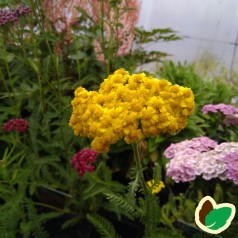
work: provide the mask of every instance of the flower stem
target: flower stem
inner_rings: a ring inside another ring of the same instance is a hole
[[[134,153],[134,157],[138,173],[139,173],[140,181],[140,185],[144,194],[145,207],[145,211],[142,218],[142,222],[144,223],[145,227],[145,234],[149,234],[149,232],[151,229],[151,227],[148,221],[149,221],[150,217],[150,204],[149,191],[147,187],[143,173],[143,169],[140,158],[138,148],[138,144],[136,143],[132,143],[132,145]]]
[[[136,143],[132,143],[132,145],[134,153],[134,157],[137,169],[138,173],[139,171],[140,177],[140,185],[142,188],[145,195],[145,199],[147,197],[148,193],[148,191],[144,177],[141,163],[138,149],[138,144]]]

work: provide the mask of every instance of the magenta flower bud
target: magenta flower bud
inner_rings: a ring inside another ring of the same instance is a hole
[[[12,119],[10,120],[3,125],[3,130],[6,132],[13,132],[11,131],[23,132],[27,130],[29,125],[28,121],[24,119]]]
[[[75,154],[71,161],[71,163],[74,167],[74,168],[82,178],[86,172],[92,172],[94,171],[94,167],[93,163],[97,162],[96,161],[96,159],[99,154],[97,152],[90,148],[85,148],[81,150],[76,154]]]

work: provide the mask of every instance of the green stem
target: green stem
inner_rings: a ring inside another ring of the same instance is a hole
[[[60,117],[59,122],[62,123],[63,119],[64,111],[62,110],[64,103],[61,90],[60,78],[59,65],[59,60],[58,56],[54,56],[56,55],[52,52],[51,46],[48,39],[45,39],[46,46],[53,64],[55,72],[55,76],[57,84],[57,87],[55,91],[57,94],[59,104],[58,109],[59,107]],[[31,8],[34,9],[33,13],[35,17],[37,20],[40,30],[44,35],[46,32],[44,25],[44,18],[42,14],[41,13],[41,2],[37,0],[37,1],[30,0]],[[60,126],[60,130],[61,136],[63,142],[64,148],[66,148],[66,144],[64,131],[63,130],[63,126]]]
[[[104,0],[102,0],[101,3],[101,14],[100,23],[101,29],[100,27],[101,33],[101,40],[100,42],[101,46],[105,61],[106,67],[106,75],[109,75],[110,73],[110,62],[108,60],[108,44],[106,47],[107,39],[105,35],[104,23],[105,19],[104,4]]]
[[[142,167],[139,154],[138,148],[138,144],[136,143],[132,143],[132,145],[134,153],[134,157],[137,169],[138,172],[139,170],[140,178],[140,184],[142,188],[145,195],[145,198],[147,198],[148,192],[147,186],[144,178]]]
[[[6,46],[7,44],[7,38],[6,40],[7,35],[3,36],[3,49],[1,50],[3,53],[3,58],[4,64],[6,71],[6,72],[8,79],[6,83],[5,78],[4,76],[3,78],[4,84],[9,96],[9,98],[16,106],[17,104],[17,103],[15,95],[14,86],[14,82],[11,75],[9,64],[7,60],[7,54],[8,54]],[[10,89],[9,91],[8,83],[9,81]],[[12,95],[11,96],[10,90],[12,91]]]
[[[19,33],[22,33],[17,35],[17,39],[15,36],[15,42],[16,42],[21,46],[20,48],[22,51],[23,55],[23,59],[33,70],[36,75],[39,93],[40,102],[39,107],[39,111],[42,111],[42,113],[45,106],[45,103],[43,87],[41,79],[41,71],[42,67],[40,61],[38,60],[37,53],[36,54],[37,48],[35,47],[35,43],[31,40],[34,38],[34,34],[33,30],[34,26],[33,26],[31,21],[29,21],[30,28],[30,32],[31,36],[30,38],[32,47],[32,51],[34,58],[32,59],[28,57],[27,49],[25,44],[24,41],[24,23],[23,25],[19,25],[18,29],[17,27]]]
[[[45,207],[56,211],[63,212],[67,214],[73,214],[71,212],[67,211],[64,209],[59,208],[51,205],[39,202],[30,201],[28,202],[34,205]]]
[[[46,34],[46,31],[44,25],[43,26],[44,21],[43,17],[40,13],[36,13],[38,12],[36,11],[41,12],[40,5],[41,4],[37,1],[35,2],[32,0],[30,0],[31,8],[34,9],[33,13],[36,19],[41,32],[44,34]],[[51,59],[53,63],[55,71],[55,74],[58,86],[58,93],[59,99],[61,102],[60,91],[59,72],[59,64],[57,59],[55,58],[53,53],[48,39],[45,39],[45,43]]]
[[[80,62],[78,57],[76,56],[76,62],[77,68],[78,78],[80,82],[81,80],[81,67]],[[80,48],[78,47],[76,43],[79,38],[74,36],[76,35],[74,34],[72,35],[73,39],[73,44],[76,55],[77,53],[78,51],[79,53]]]
[[[134,157],[137,169],[138,173],[139,171],[140,181],[140,185],[144,193],[145,199],[144,197],[145,203],[146,208],[144,216],[143,215],[142,220],[145,226],[145,234],[149,234],[149,232],[151,229],[151,227],[148,221],[150,220],[150,206],[149,191],[147,187],[147,185],[145,181],[143,173],[143,169],[140,158],[138,148],[138,144],[136,143],[132,143],[132,145],[134,153]]]
[[[13,99],[11,95],[11,92],[8,86],[7,81],[5,78],[4,74],[1,69],[0,67],[0,83],[2,81],[6,91],[7,95],[9,99],[10,101],[11,99],[12,104],[14,104]]]

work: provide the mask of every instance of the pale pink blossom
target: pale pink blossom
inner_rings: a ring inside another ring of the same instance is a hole
[[[200,136],[202,137],[196,137],[190,140],[185,140],[174,144],[172,143],[164,152],[165,157],[170,158],[176,157],[184,155],[191,155],[189,156],[194,157],[196,156],[202,152],[204,152],[212,150],[217,144],[217,142],[205,136]]]
[[[226,126],[237,125],[238,123],[238,108],[237,108],[232,105],[222,103],[220,104],[208,104],[203,106],[202,111],[205,114],[220,113],[223,118],[223,122]]]
[[[195,169],[193,163],[193,161],[190,156],[179,156],[175,158],[177,159],[172,159],[166,166],[167,176],[171,177],[175,182],[188,182],[194,180],[196,177]]]
[[[238,142],[224,142],[215,147],[215,151],[220,152],[218,153],[226,154],[238,151]]]
[[[238,170],[238,142],[227,142],[216,145],[218,144],[208,138],[200,137],[191,140],[187,140],[171,145],[165,150],[164,155],[171,159],[166,165],[167,172],[167,176],[171,177],[176,182],[186,182],[194,180],[196,176],[200,176],[206,180],[210,180],[216,178],[223,180],[229,179],[238,185],[238,176],[237,172]],[[207,144],[203,143],[207,140]]]
[[[91,6],[91,10],[88,9],[91,16],[96,24],[101,24],[103,18],[104,36],[104,40],[95,39],[94,44],[94,49],[98,60],[104,63],[107,57],[104,50],[109,48],[110,40],[114,41],[113,42],[113,53],[117,56],[122,56],[127,54],[130,52],[134,38],[134,29],[137,22],[139,16],[140,6],[140,2],[137,0],[122,0],[117,13],[110,4],[110,1],[108,0],[103,1],[104,5],[98,0],[90,0]]]
[[[236,184],[238,185],[238,149],[237,152],[230,153],[230,154],[225,156],[224,159],[224,161],[227,165],[227,177],[231,180]]]
[[[84,0],[44,0],[42,4],[43,4],[44,13],[48,19],[53,25],[56,31],[60,33],[65,33],[65,43],[67,44],[71,43],[72,39],[71,35],[72,27],[78,21],[80,14],[78,10],[78,8],[84,8],[86,1]]]
[[[224,154],[216,151],[215,150],[211,150],[213,151],[210,151],[202,153],[195,158],[196,162],[194,165],[195,172],[197,176],[201,176],[200,175],[206,180],[209,180],[213,178],[219,178],[223,180],[227,178],[224,175],[226,172],[227,167],[223,160]]]
[[[97,25],[103,28],[103,39],[95,39],[93,45],[98,60],[104,63],[107,58],[104,49],[109,49],[109,47],[113,48],[111,54],[118,56],[126,55],[130,52],[134,38],[134,28],[139,16],[140,4],[139,0],[122,0],[120,4],[118,4],[118,11],[113,8],[109,0],[100,1],[102,0],[56,0],[43,0],[43,7],[45,15],[52,24],[57,32],[65,33],[65,43],[67,44],[71,43],[72,39],[71,35],[72,31],[72,27],[79,19],[80,13],[77,8],[85,11],[92,20],[94,25]]]
[[[234,113],[236,114],[228,115],[226,116],[223,122],[226,126],[237,125],[238,125],[238,113]]]
[[[221,103],[219,104],[208,104],[203,106],[202,111],[204,114],[211,113],[215,113],[220,112],[224,114],[225,115],[230,115],[238,112],[238,108],[236,108],[232,105]]]

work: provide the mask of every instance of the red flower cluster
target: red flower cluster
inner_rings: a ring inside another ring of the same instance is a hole
[[[23,132],[27,130],[29,125],[28,121],[27,121],[24,119],[12,119],[10,120],[3,125],[3,129],[5,132],[9,132],[14,131]]]
[[[85,173],[86,172],[93,172],[94,168],[94,165],[91,164],[96,162],[96,159],[99,153],[90,148],[85,148],[81,150],[72,158],[71,163],[74,167],[74,168],[78,173],[81,178]]]

